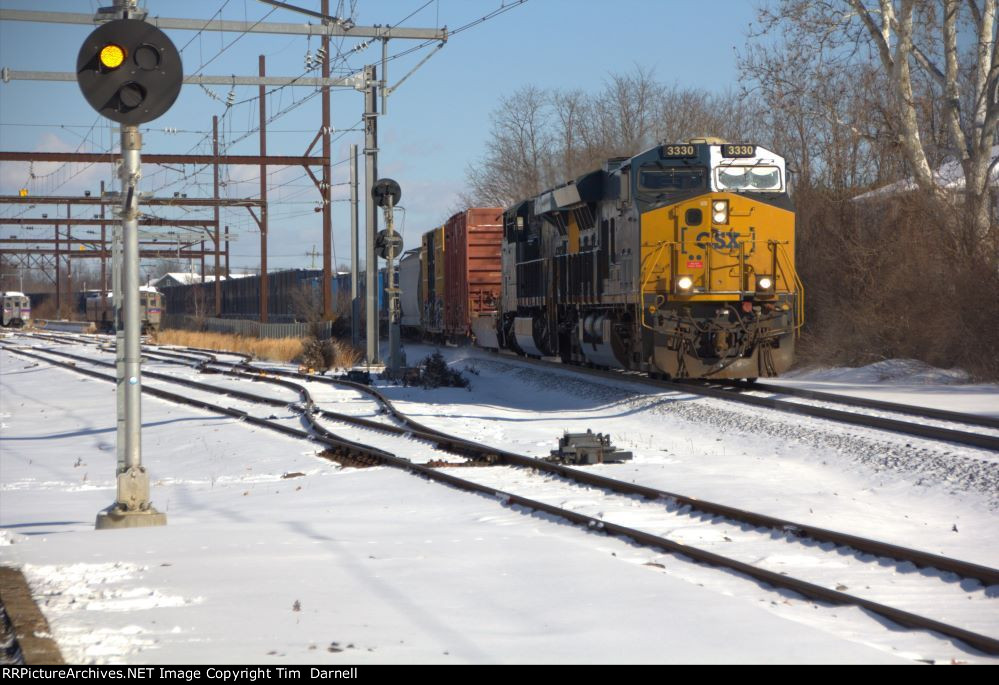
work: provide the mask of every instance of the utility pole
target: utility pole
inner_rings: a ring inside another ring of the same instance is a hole
[[[377,174],[377,100],[376,69],[372,64],[364,68],[365,110],[363,115],[365,132],[365,145],[364,152],[366,160],[365,174],[366,220],[366,306],[367,362],[369,366],[380,364],[378,330],[379,326],[377,304],[379,295],[377,286],[378,264],[375,252],[375,235],[377,231],[377,207],[372,199],[372,192]]]
[[[221,287],[220,264],[220,233],[219,228],[220,208],[217,202],[219,198],[219,168],[218,157],[219,153],[218,130],[218,117],[214,114],[213,119],[213,155],[215,159],[213,166],[214,171],[213,182],[213,197],[216,201],[214,209],[214,270],[215,278],[214,282],[215,316],[219,317],[221,313]]]
[[[74,305],[72,283],[72,236],[71,232],[72,228],[71,224],[67,222],[67,248],[66,252],[67,278],[67,294],[68,312],[66,318],[72,320],[74,312]],[[71,205],[67,203],[66,209],[67,215],[67,220],[71,219]]]
[[[62,318],[62,295],[61,278],[60,237],[58,223],[55,226],[55,255],[54,259],[55,267],[56,303],[57,318]]]
[[[102,253],[101,258],[100,303],[100,311],[103,312],[107,311],[107,299],[106,295],[107,285],[107,259],[105,254],[107,249],[106,234],[106,224],[102,221],[105,217],[105,206],[103,201],[100,206],[101,230],[101,249]],[[105,184],[102,179],[100,186],[100,193],[102,201],[105,193]]]
[[[330,164],[331,146],[331,130],[330,87],[324,86],[321,93],[322,103],[322,141],[323,157],[327,160],[323,167],[323,173],[320,191],[322,199],[323,261],[323,300],[323,320],[332,320],[333,314],[332,291],[332,210],[331,196],[332,180],[332,169]],[[324,34],[321,41],[322,63],[322,79],[328,79],[330,75],[329,36]],[[321,0],[321,11],[324,16],[329,14],[329,0]]]
[[[350,184],[351,240],[351,318],[352,344],[354,348],[360,348],[361,301],[359,291],[359,237],[358,166],[358,148],[357,144],[350,144]]]
[[[269,307],[268,298],[269,291],[267,258],[268,222],[267,191],[267,164],[262,161],[260,168],[260,197],[263,204],[260,208],[261,214],[259,224],[261,237],[260,304],[259,320],[262,325],[268,322],[268,311]],[[266,93],[264,85],[259,85],[259,126],[260,154],[261,158],[266,157]],[[259,55],[259,77],[265,77],[265,55]]]

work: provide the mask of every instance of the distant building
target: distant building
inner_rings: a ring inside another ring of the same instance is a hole
[[[171,272],[149,282],[149,285],[159,289],[197,284],[202,282],[201,275],[197,273],[175,272]],[[231,273],[229,278],[236,279],[248,276],[251,274],[237,273]],[[206,274],[204,277],[204,282],[211,283],[215,281],[215,275]],[[226,276],[221,276],[220,280],[226,280]]]

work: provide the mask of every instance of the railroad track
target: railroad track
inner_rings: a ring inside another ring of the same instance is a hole
[[[362,464],[381,464],[403,469],[438,482],[499,498],[504,503],[544,512],[603,533],[624,536],[649,547],[683,555],[713,565],[729,568],[771,585],[792,590],[810,598],[832,603],[860,606],[908,627],[933,630],[991,654],[999,654],[998,639],[867,598],[845,593],[845,584],[832,588],[725,555],[672,540],[656,533],[612,522],[600,512],[585,511],[586,506],[570,509],[552,502],[587,499],[593,487],[604,493],[599,509],[609,509],[607,490],[616,494],[618,514],[635,505],[634,495],[640,497],[644,506],[660,510],[663,517],[701,518],[707,530],[721,531],[720,525],[735,526],[728,534],[774,538],[778,544],[797,543],[803,548],[830,547],[824,551],[840,560],[860,554],[876,555],[869,560],[858,557],[861,583],[877,582],[867,578],[868,572],[879,570],[883,556],[924,569],[920,574],[908,574],[910,580],[934,573],[925,569],[937,569],[955,577],[928,578],[932,592],[946,594],[957,589],[959,578],[972,578],[986,584],[999,584],[999,570],[779,519],[600,476],[478,444],[426,428],[395,409],[391,402],[374,389],[349,383],[273,369],[250,369],[224,364],[228,369],[215,369],[231,376],[275,384],[297,393],[299,403],[217,387],[146,371],[143,375],[207,392],[223,393],[246,401],[293,408],[306,428],[294,428],[273,419],[252,416],[249,412],[146,386],[144,392],[236,417],[251,423],[326,444],[339,460]],[[482,463],[527,467],[519,485],[537,490],[542,479],[547,496],[543,500],[502,490],[510,481],[495,469],[473,469],[468,477],[459,478],[442,469],[403,458],[383,447],[376,447],[332,433],[316,419],[330,420],[407,440],[421,440],[437,449]],[[393,421],[368,419],[320,410],[302,383],[344,385],[374,397]],[[44,353],[91,364],[113,366],[113,362],[103,362],[50,349]],[[193,359],[179,360],[176,353],[147,352],[150,356],[174,357],[173,362],[191,364]],[[10,350],[61,365],[67,364],[26,350]],[[203,371],[218,364],[207,357],[198,364]],[[110,380],[110,376],[71,366],[74,370]],[[949,601],[967,600],[963,587]],[[299,377],[293,382],[274,376]],[[903,566],[895,566],[902,576],[907,575]],[[724,536],[728,543],[741,542]]]
[[[530,365],[573,371],[590,376],[597,376],[679,392],[683,392],[765,408],[934,440],[955,443],[999,452],[999,434],[978,432],[919,422],[927,419],[999,431],[999,419],[991,417],[816,391],[767,383],[738,382],[668,381],[617,371],[591,368],[523,357],[495,354],[498,359]],[[824,403],[857,408],[864,408],[903,416],[908,418],[895,418],[848,411],[832,407],[780,399],[777,395],[787,395]],[[194,351],[204,354],[214,351],[200,349]]]
[[[999,430],[999,420],[981,416],[850,397],[829,393],[821,393],[760,383],[751,384],[743,383],[688,381],[667,381],[633,373],[563,364],[559,362],[492,353],[496,359],[543,368],[577,372],[586,376],[596,376],[678,392],[692,394],[791,413],[824,419],[935,440],[971,446],[992,451],[999,451],[999,435],[919,423],[920,419],[932,419]],[[750,394],[750,391],[792,395],[818,401],[908,415],[912,420],[878,416],[818,405]]]
[[[761,392],[798,397],[818,401],[834,403],[854,407],[874,409],[880,411],[899,413],[921,418],[978,426],[999,430],[999,418],[952,411],[845,395],[837,393],[819,391],[767,382],[726,381],[717,383],[722,387],[729,386],[741,391],[750,392]]]

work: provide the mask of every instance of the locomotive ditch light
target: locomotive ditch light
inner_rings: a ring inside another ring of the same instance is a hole
[[[712,214],[713,222],[717,224],[724,224],[728,223],[729,213],[729,204],[728,200],[716,200],[712,202]]]
[[[775,291],[775,283],[772,276],[764,274],[759,274],[756,279],[756,290],[758,295],[773,295]]]
[[[677,278],[676,283],[676,291],[681,294],[686,294],[690,292],[693,286],[693,280],[690,276],[682,275]]]

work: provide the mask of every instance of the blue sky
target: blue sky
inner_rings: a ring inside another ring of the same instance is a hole
[[[442,221],[464,187],[467,167],[482,155],[497,100],[528,84],[598,92],[609,74],[650,67],[661,82],[721,91],[738,85],[737,51],[743,48],[756,3],[746,0],[532,0],[455,36],[390,97],[388,115],[379,121],[379,175],[393,177],[402,185],[405,214],[397,220],[409,248],[418,242],[420,234]],[[0,150],[116,150],[117,138],[107,123],[85,104],[76,84],[16,81],[0,85]],[[162,117],[143,127],[145,152],[210,152],[211,116],[220,115],[231,154],[258,153],[257,134],[235,142],[258,124],[257,102],[251,101],[229,109],[198,86],[185,86],[175,106]],[[305,51],[320,44],[300,36],[248,35],[191,32],[171,31],[189,74],[210,59],[201,74],[256,75],[258,54],[266,54],[269,75],[301,75]],[[319,193],[299,168],[271,168],[269,268],[312,267],[311,250],[322,247],[320,214],[313,212]],[[0,65],[16,70],[73,71],[79,46],[92,28],[80,25],[0,22]],[[403,27],[460,27],[498,8],[504,0],[356,0],[358,25],[396,24],[415,11]],[[113,186],[110,166],[34,165],[35,179],[29,181],[27,164],[0,163],[0,194],[13,194],[26,185],[33,195],[80,194],[85,188],[96,192],[102,179]],[[287,22],[307,21],[299,15],[252,0],[147,0],[150,15],[209,19],[220,9],[224,19]],[[320,98],[316,96],[269,124],[268,153],[303,154],[321,122]],[[166,195],[179,191],[193,197],[211,195],[212,171],[168,170],[147,164],[140,190]],[[334,163],[346,159],[350,142],[364,146],[362,133],[346,131],[359,123],[363,102],[361,93],[342,89],[333,93]],[[223,219],[239,236],[232,249],[234,267],[259,264],[257,228],[245,210],[223,210]],[[90,13],[111,0],[0,0],[0,7]],[[258,168],[228,167],[223,194],[242,198],[259,194]],[[349,260],[348,203],[334,203],[334,242],[337,264]],[[311,88],[287,88],[268,99],[269,115],[313,93]],[[390,62],[389,81],[394,84],[426,55],[428,48]],[[354,70],[380,58],[380,47],[352,54],[345,66]],[[44,210],[0,206],[0,216],[36,216]],[[416,45],[417,41],[390,41],[390,56]],[[348,164],[334,167],[334,185],[347,183]],[[255,97],[256,87],[235,88],[236,102]],[[288,3],[318,10],[319,0],[296,0]],[[334,199],[348,198],[347,185],[335,186]],[[4,225],[1,235],[31,235]],[[210,89],[223,100],[229,89],[223,86]],[[76,208],[73,216],[91,216],[93,209]],[[343,50],[350,50],[358,41],[344,41]]]

